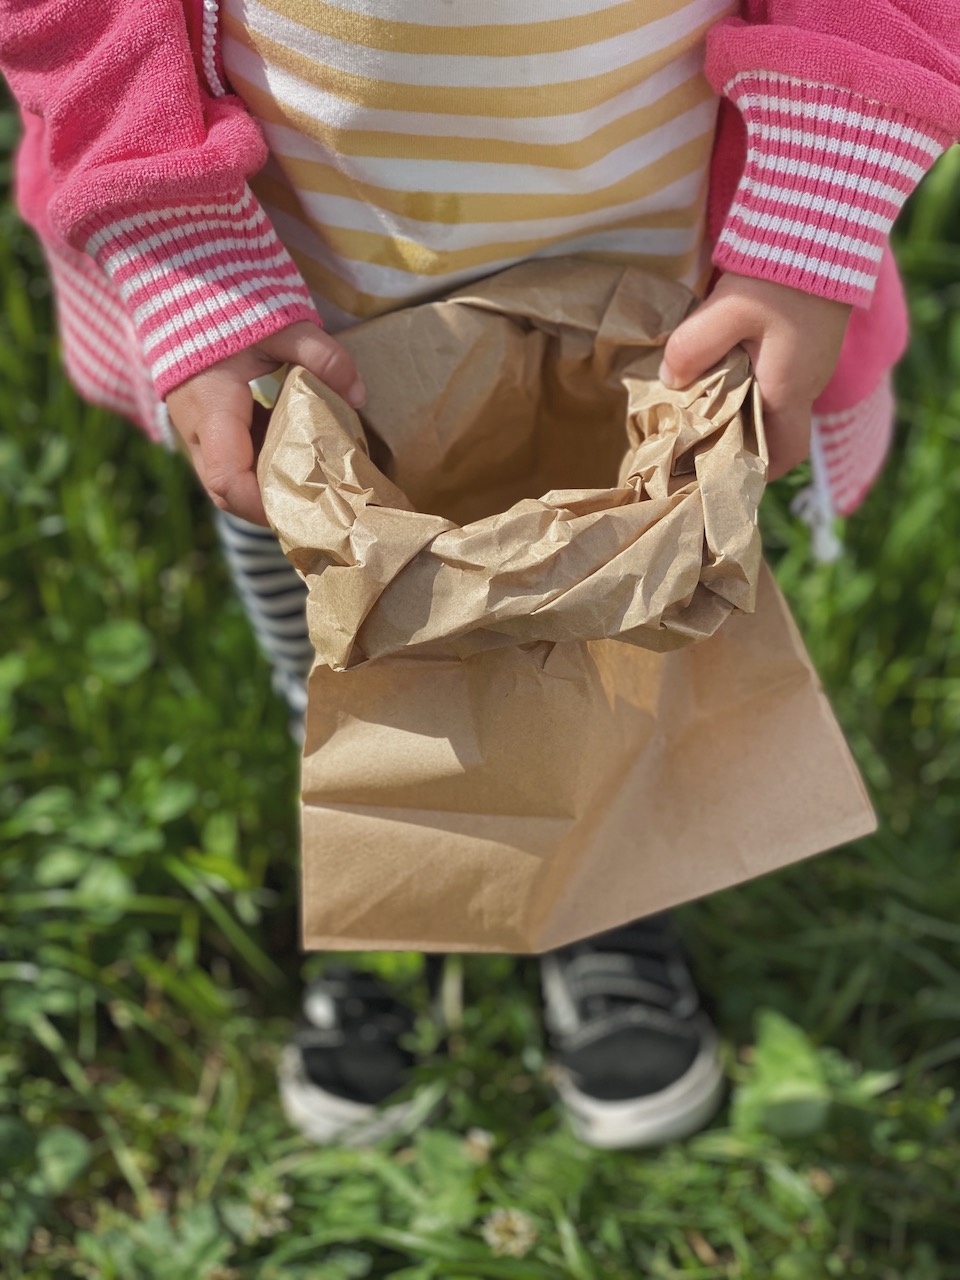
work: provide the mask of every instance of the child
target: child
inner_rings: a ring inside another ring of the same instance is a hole
[[[29,6],[0,0],[2,63],[24,112],[20,206],[44,242],[57,288],[66,362],[81,392],[137,420],[155,438],[167,432],[164,402],[216,507],[229,557],[255,625],[293,708],[302,708],[302,678],[308,657],[301,587],[267,531],[254,473],[249,380],[287,361],[303,364],[357,406],[364,395],[358,371],[329,332],[534,256],[561,253],[635,261],[704,292],[712,263],[720,274],[710,295],[665,346],[663,380],[683,386],[741,341],[751,353],[766,409],[773,478],[807,456],[814,413],[816,456],[834,508],[845,514],[860,502],[882,463],[893,422],[889,371],[905,343],[904,306],[885,238],[902,203],[936,156],[960,134],[960,7],[948,0],[597,0],[219,0],[36,0]],[[666,921],[648,921],[545,958],[544,989],[562,1096],[582,1137],[599,1145],[637,1145],[685,1135],[708,1119],[720,1094],[716,1041],[670,931]],[[406,1015],[371,979],[344,970],[306,994],[306,1026],[284,1061],[282,1084],[289,1113],[313,1136],[328,1140],[366,1120],[400,1082],[410,1061],[397,1045]]]

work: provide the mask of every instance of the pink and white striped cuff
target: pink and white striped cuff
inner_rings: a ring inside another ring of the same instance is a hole
[[[892,381],[888,373],[870,395],[853,407],[844,411],[814,416],[813,422],[820,438],[824,463],[834,508],[842,517],[851,514],[861,503],[882,469],[892,441],[896,414]]]
[[[85,248],[115,285],[132,322],[160,398],[192,375],[299,320],[321,324],[305,283],[252,192],[246,185],[232,196],[216,203],[143,210],[120,218],[112,216],[89,225]]]
[[[953,141],[947,134],[926,127],[902,111],[866,99],[843,88],[809,83],[774,72],[742,72],[726,83],[723,93],[738,106],[747,127],[748,152],[744,173],[714,252],[714,264],[722,269],[774,281],[820,296],[860,306],[869,305],[887,236],[904,202],[935,159]]]

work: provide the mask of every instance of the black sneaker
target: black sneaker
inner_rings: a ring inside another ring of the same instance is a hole
[[[716,1112],[724,1092],[716,1031],[701,1004],[668,915],[655,916],[543,956],[541,963],[546,1025],[553,1052],[553,1074],[558,1094],[578,1138],[594,1148],[622,1148],[652,1146],[687,1137],[704,1127]]]
[[[336,966],[305,988],[301,1019],[282,1054],[277,1073],[282,1106],[289,1122],[309,1139],[320,1144],[365,1145],[416,1127],[428,1115],[435,1101],[425,1089],[391,1104],[388,1100],[409,1085],[415,1058],[400,1042],[414,1029],[415,1015],[374,974]]]

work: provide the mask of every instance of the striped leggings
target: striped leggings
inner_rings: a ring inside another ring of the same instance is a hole
[[[306,587],[286,558],[271,530],[249,523],[227,512],[215,510],[215,521],[230,573],[261,649],[270,664],[274,689],[286,701],[291,713],[291,730],[300,739],[306,705],[306,681],[313,655],[305,618]]]

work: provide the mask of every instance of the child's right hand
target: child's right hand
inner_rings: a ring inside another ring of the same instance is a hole
[[[255,524],[268,525],[255,473],[256,457],[251,434],[254,404],[249,382],[288,364],[302,365],[354,407],[362,405],[366,393],[350,354],[334,339],[308,320],[287,326],[250,347],[215,364],[176,387],[165,399],[172,423],[186,445],[201,483],[216,506]]]

